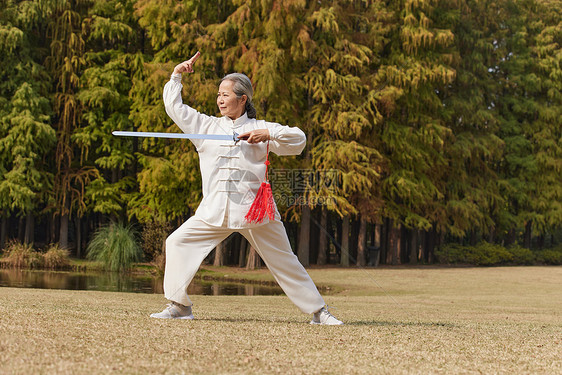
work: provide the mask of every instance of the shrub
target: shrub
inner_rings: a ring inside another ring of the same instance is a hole
[[[441,250],[436,251],[435,255],[437,256],[440,262],[451,264],[469,264],[474,265],[489,266],[509,263],[513,261],[514,255],[502,246],[493,244],[486,242],[481,242],[475,246],[463,246],[459,244],[448,244],[443,246]]]
[[[166,260],[165,252],[161,252],[151,263],[155,268],[157,272],[158,275],[160,276],[164,275],[165,267],[165,258]]]
[[[151,261],[155,261],[162,255],[165,240],[170,233],[172,229],[171,225],[168,223],[162,223],[154,221],[150,221],[143,225],[142,236],[142,248],[147,260]]]
[[[142,239],[142,245],[145,256],[150,259],[152,264],[160,275],[164,273],[165,265],[165,240],[172,230],[172,226],[168,223],[161,223],[153,221],[147,223],[143,226]]]
[[[88,245],[87,254],[88,259],[100,261],[104,264],[106,269],[114,271],[129,270],[134,262],[140,261],[142,257],[142,250],[136,240],[137,234],[131,225],[127,226],[120,223],[111,223],[110,225],[104,226],[97,231]]]
[[[70,268],[69,254],[68,250],[62,248],[57,244],[51,244],[43,255],[44,263],[44,267],[50,269],[66,269]]]
[[[23,244],[15,241],[10,241],[4,251],[4,254],[2,258],[2,262],[3,266],[17,268],[28,268],[35,269],[40,268],[43,264],[43,259],[42,255],[33,249],[31,244]]]
[[[562,265],[562,250],[554,249],[546,249],[548,250],[543,250],[539,252],[538,251],[537,257],[540,261],[546,264],[553,265]]]
[[[552,265],[562,265],[562,246],[560,247],[535,252],[519,246],[513,246],[507,249],[499,245],[491,244],[486,242],[482,242],[475,246],[464,246],[453,243],[443,246],[440,250],[436,250],[435,254],[440,263],[453,264],[466,264],[488,266],[495,265],[508,264],[527,265],[536,264],[537,262]]]
[[[513,263],[519,265],[533,265],[536,261],[536,255],[529,249],[521,247],[517,245],[507,248],[507,251],[512,254],[513,259]]]
[[[463,263],[464,256],[465,250],[466,252],[466,247],[456,243],[451,243],[443,246],[435,250],[435,255],[439,263],[452,264]]]
[[[481,242],[474,247],[474,251],[469,252],[469,263],[478,265],[489,266],[503,264],[511,262],[513,259],[513,255],[509,252],[502,246],[485,242]]]

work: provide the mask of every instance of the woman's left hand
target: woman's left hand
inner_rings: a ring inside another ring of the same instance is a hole
[[[238,135],[239,140],[240,139],[245,140],[249,143],[253,144],[255,143],[264,142],[270,140],[270,134],[268,129],[258,129]]]
[[[193,66],[194,64],[200,56],[202,54],[198,51],[197,50],[196,54],[189,59],[177,65],[174,69],[173,73],[176,74],[180,74],[185,72],[188,73],[193,73],[194,71]]]

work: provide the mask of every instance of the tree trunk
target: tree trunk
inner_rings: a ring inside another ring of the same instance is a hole
[[[381,224],[374,224],[373,237],[373,241],[372,245],[379,248],[381,247]]]
[[[437,237],[437,246],[438,250],[441,250],[443,247],[445,243],[445,232],[443,231],[437,232],[437,230],[435,230]],[[434,251],[429,255],[431,256],[430,261],[430,263],[433,263],[435,260],[435,251]]]
[[[390,246],[391,258],[391,264],[396,265],[400,264],[401,242],[401,226],[402,225],[398,224],[390,230],[391,234],[391,242]]]
[[[524,239],[524,247],[528,249],[532,248],[531,247],[532,231],[532,225],[530,221],[528,222],[527,222],[525,226]]]
[[[1,218],[0,233],[0,250],[3,250],[6,244],[7,239],[8,225],[8,218],[4,217]]]
[[[420,231],[420,255],[419,259],[421,262],[425,262],[426,258],[427,248],[427,231],[423,230],[424,231]]]
[[[34,217],[33,215],[30,211],[26,216],[24,242],[27,244],[33,244],[34,240]]]
[[[250,246],[250,249],[248,259],[246,265],[246,270],[253,270],[260,267],[261,265],[260,258],[258,254],[254,248]]]
[[[25,219],[22,217],[21,216],[18,220],[18,233],[17,238],[20,243],[22,243],[24,242],[25,228]]]
[[[367,221],[361,217],[358,237],[357,252],[357,266],[364,267],[366,264],[366,250],[367,228]]]
[[[240,241],[239,236],[242,236],[238,233],[234,233],[232,236],[230,241],[227,247],[227,254],[229,254],[225,261],[225,265],[228,265],[237,264],[239,257],[240,245]]]
[[[244,267],[246,263],[246,251],[248,244],[248,242],[244,236],[241,236],[239,248],[240,248],[239,252],[238,265],[240,267]]]
[[[495,230],[494,226],[490,226],[488,240],[488,242],[492,244],[493,243],[495,242]]]
[[[393,240],[393,236],[394,220],[392,219],[388,219],[385,228],[384,247],[385,245],[386,251],[385,264],[389,265],[392,264],[392,255],[393,249],[392,251]]]
[[[53,215],[49,215],[48,218],[48,226],[47,243],[55,243],[56,241],[56,221]]]
[[[327,262],[327,248],[328,250],[327,241],[327,233],[326,235],[328,220],[328,213],[326,208],[322,206],[321,213],[321,219],[320,223],[321,227],[319,234],[318,254],[317,263],[319,265],[325,265]]]
[[[537,240],[537,244],[539,248],[540,249],[542,250],[544,248],[545,236],[541,234],[542,235],[538,236]]]
[[[310,253],[309,245],[310,241],[310,218],[311,212],[310,207],[305,205],[302,210],[302,214],[300,230],[299,238],[298,251],[297,255],[300,262],[304,267],[309,266],[310,258],[309,259]]]
[[[374,228],[374,232],[373,245],[374,246],[376,250],[375,254],[375,258],[372,263],[375,267],[378,267],[380,262],[381,254],[381,243],[382,225],[380,224],[375,224]]]
[[[350,217],[346,215],[343,219],[342,226],[342,230],[341,251],[340,264],[345,267],[348,267],[350,263],[349,260],[349,243],[350,221]]]
[[[426,261],[431,264],[433,261],[433,257],[434,251],[437,241],[437,234],[434,228],[432,228],[432,229],[428,231],[428,236],[426,254],[427,258]]]
[[[469,243],[471,246],[475,246],[477,243],[478,242],[477,233],[475,230],[471,230],[470,233],[470,238]]]
[[[385,243],[386,251],[385,264],[392,264],[393,250],[394,242],[394,221],[391,219],[387,219],[387,224],[385,227]]]
[[[398,255],[398,264],[404,264],[409,261],[410,247],[410,232],[405,226],[401,226],[399,234],[401,247],[399,248]]]
[[[223,240],[222,242],[217,245],[215,249],[215,255],[213,265],[216,266],[224,266],[226,247]]]
[[[66,249],[68,248],[68,240],[69,216],[67,215],[61,215],[60,220],[59,243],[60,247]]]
[[[336,238],[336,243],[339,243],[340,245],[336,247],[336,257],[337,261],[335,262],[341,262],[341,252],[342,234],[342,225],[343,219],[336,217],[335,234],[337,234],[333,237]]]
[[[318,222],[320,211],[316,210],[317,211],[311,211],[310,231],[309,252],[309,264],[317,264],[318,254],[319,251],[318,246],[319,238],[320,234],[324,229],[319,226]]]
[[[76,256],[79,260],[81,258],[82,246],[82,235],[81,220],[80,218],[77,214],[75,218],[76,242]]]
[[[411,233],[410,252],[409,263],[413,265],[417,264],[418,262],[418,246],[419,234],[419,230],[416,229],[412,229]]]
[[[351,220],[350,233],[351,231],[349,246],[349,256],[350,260],[355,259],[354,263],[357,263],[358,241],[359,237],[360,225],[360,219],[356,220]]]

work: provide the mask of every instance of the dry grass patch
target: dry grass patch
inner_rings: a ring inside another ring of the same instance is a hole
[[[242,374],[265,373],[301,374],[354,374],[469,373],[553,374],[562,372],[562,293],[562,267],[529,268],[463,269],[388,269],[376,271],[377,279],[394,300],[375,287],[371,290],[365,286],[368,282],[355,270],[310,270],[316,282],[340,280],[350,292],[326,297],[327,302],[337,308],[332,312],[347,323],[344,327],[321,327],[308,325],[309,317],[300,313],[284,296],[194,296],[196,321],[171,321],[150,319],[149,314],[163,308],[162,295],[0,288],[0,368],[10,373],[83,373]]]

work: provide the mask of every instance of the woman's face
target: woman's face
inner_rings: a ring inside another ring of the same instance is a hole
[[[229,80],[224,80],[226,81],[221,82],[217,96],[217,104],[219,108],[221,115],[226,116],[233,120],[234,120],[241,116],[245,111],[246,95],[242,95],[241,99],[237,97],[233,90],[234,82]]]

